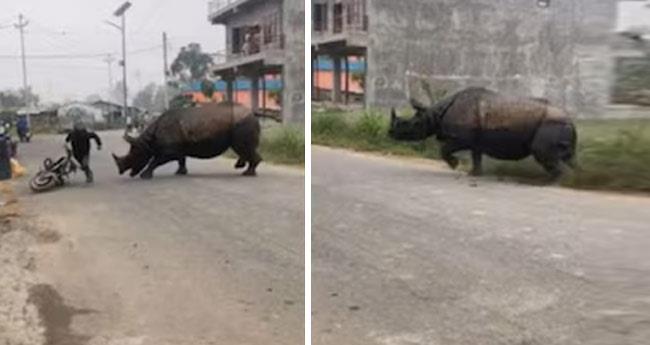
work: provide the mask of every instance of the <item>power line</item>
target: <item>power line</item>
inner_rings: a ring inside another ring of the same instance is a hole
[[[105,53],[77,53],[55,54],[38,54],[26,55],[26,58],[33,59],[38,59],[45,60],[49,59],[53,60],[60,59],[89,59],[102,58],[112,53],[103,52]],[[128,54],[136,54],[148,52],[156,50],[162,48],[162,43],[157,45],[138,49],[128,52]],[[21,55],[12,55],[0,54],[0,59],[17,59],[21,58]]]
[[[82,59],[97,58],[102,57],[106,55],[106,53],[99,53],[95,54],[39,54],[27,55],[26,57],[30,59]],[[0,55],[0,59],[11,59],[22,58],[18,55]]]

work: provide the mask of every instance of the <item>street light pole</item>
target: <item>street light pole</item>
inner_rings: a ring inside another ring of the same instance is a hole
[[[129,1],[125,1],[114,13],[114,16],[121,17],[121,26],[115,24],[107,21],[107,23],[117,28],[121,31],[122,37],[122,59],[121,63],[123,72],[123,116],[126,120],[128,125],[131,123],[130,118],[128,111],[128,98],[127,75],[126,52],[126,21],[125,14],[127,10],[131,7],[131,3]]]

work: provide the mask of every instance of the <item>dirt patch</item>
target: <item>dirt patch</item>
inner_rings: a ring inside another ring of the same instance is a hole
[[[29,290],[29,295],[28,302],[36,306],[40,316],[42,325],[45,329],[45,345],[82,345],[87,343],[92,338],[89,336],[74,334],[71,330],[72,318],[77,315],[96,313],[96,311],[88,309],[79,309],[72,307],[66,305],[62,297],[52,286],[45,284],[33,285]]]
[[[2,224],[3,231],[0,235],[0,337],[2,344],[19,345],[40,345],[44,344],[43,331],[38,313],[34,305],[28,302],[28,289],[38,282],[34,273],[34,258],[29,248],[36,244],[35,238],[27,232],[22,230],[20,221]]]
[[[33,248],[39,244],[57,241],[60,237],[57,232],[31,224],[23,215],[21,204],[12,189],[10,184],[6,182],[0,182],[0,343],[9,345],[78,344],[71,342],[45,342],[45,329],[42,325],[40,310],[40,305],[34,305],[37,298],[31,296],[41,296],[43,289],[31,290],[39,284],[35,272],[35,261]]]
[[[58,242],[61,238],[61,237],[60,233],[55,230],[49,229],[41,229],[43,230],[38,230],[36,234],[36,238],[39,244],[43,244],[54,243]]]

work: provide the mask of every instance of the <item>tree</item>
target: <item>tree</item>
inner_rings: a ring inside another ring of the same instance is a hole
[[[40,97],[34,93],[31,87],[27,87],[26,95],[24,94],[23,89],[14,90],[10,90],[0,91],[0,107],[7,108],[16,108],[25,107],[27,104],[37,106],[40,100]],[[27,97],[27,102],[25,102],[25,95]]]
[[[0,107],[5,108],[17,108],[23,106],[24,103],[22,98],[19,94],[12,90],[8,90],[4,91],[0,91]]]
[[[210,67],[213,62],[212,57],[208,54],[202,52],[200,44],[196,43],[189,43],[186,47],[182,47],[180,52],[171,65],[171,73],[184,83],[189,83],[193,81],[198,81],[204,79],[209,73]]]
[[[133,100],[133,105],[142,109],[146,109],[147,110],[152,111],[154,107],[154,98],[157,88],[156,84],[150,83],[141,90],[136,94]]]
[[[154,106],[153,107],[153,112],[161,112],[165,111],[165,86],[159,85],[156,91],[153,102]],[[172,87],[168,86],[167,88],[168,98],[170,102],[175,97],[179,94],[178,90]]]

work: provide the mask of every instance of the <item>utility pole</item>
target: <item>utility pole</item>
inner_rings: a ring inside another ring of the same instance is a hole
[[[168,67],[168,43],[167,36],[166,32],[163,32],[163,52],[164,74],[164,84],[163,88],[164,92],[164,108],[165,110],[169,108],[168,82],[168,76],[169,72]]]
[[[126,120],[130,117],[128,114],[128,98],[127,79],[127,75],[126,52],[126,22],[124,12],[121,16],[122,22],[122,50],[123,84],[123,102],[124,114]]]
[[[14,25],[16,29],[18,29],[20,33],[21,49],[22,68],[23,76],[23,99],[26,107],[29,107],[28,90],[27,74],[26,63],[25,49],[24,34],[24,29],[29,23],[29,21],[25,20],[21,13],[18,18],[18,23]]]
[[[112,90],[113,86],[113,85],[112,64],[115,60],[113,56],[110,54],[109,53],[103,61],[107,63],[108,71],[108,80],[109,92]]]

